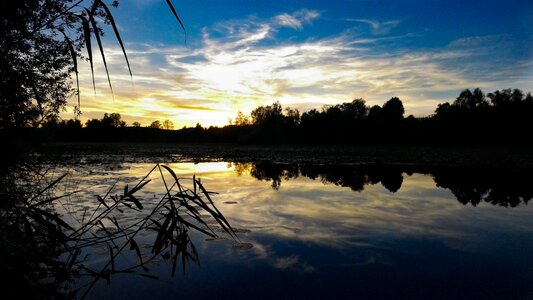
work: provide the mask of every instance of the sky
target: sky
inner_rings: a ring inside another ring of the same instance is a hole
[[[381,105],[392,97],[400,97],[407,115],[422,117],[433,113],[439,103],[453,101],[463,89],[480,87],[486,93],[505,88],[519,88],[525,91],[533,91],[533,1],[405,0],[315,0],[309,1],[277,0],[185,0],[173,2],[186,28],[184,33],[164,0],[123,0],[118,8],[112,10],[127,51],[133,75],[131,79],[122,52],[110,27],[105,27],[104,47],[114,93],[109,88],[104,68],[95,51],[96,95],[93,90],[89,65],[80,65],[81,120],[102,117],[104,113],[118,112],[130,124],[135,120],[146,126],[156,120],[170,120],[179,128],[199,123],[205,126],[223,126],[240,111],[248,115],[255,107],[279,101],[283,105],[304,111],[363,98],[369,106]],[[63,118],[73,118],[72,108],[77,100],[72,98]]]

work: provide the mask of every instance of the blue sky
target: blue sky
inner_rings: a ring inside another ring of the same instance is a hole
[[[82,70],[82,118],[99,117],[105,112],[120,112],[129,123],[136,120],[146,125],[154,120],[171,119],[178,127],[195,125],[198,121],[204,125],[223,125],[240,110],[247,114],[255,107],[276,102],[303,110],[364,98],[369,105],[381,105],[393,96],[401,97],[408,115],[424,116],[432,113],[439,102],[452,101],[462,89],[480,87],[486,92],[504,88],[519,88],[530,92],[533,88],[533,1],[321,1],[272,1],[234,0],[172,1],[187,29],[186,37],[163,0],[128,0],[113,11],[132,63],[133,81],[129,78],[121,52],[109,28],[105,45],[114,91],[113,101],[101,65],[97,74],[97,95],[91,92],[90,73]]]

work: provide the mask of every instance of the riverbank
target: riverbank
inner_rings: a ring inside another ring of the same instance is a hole
[[[339,165],[392,164],[451,166],[528,169],[533,168],[533,149],[477,148],[414,147],[370,146],[339,146],[293,145],[259,146],[224,144],[174,144],[164,143],[160,144],[148,143],[53,143],[40,146],[35,155],[71,163],[147,162],[162,162],[166,163],[177,162],[214,162],[218,161],[235,162],[258,162]]]

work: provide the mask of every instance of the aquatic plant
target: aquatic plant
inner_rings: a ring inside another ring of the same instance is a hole
[[[180,263],[184,274],[188,263],[200,264],[200,259],[190,236],[191,230],[212,239],[220,239],[218,232],[222,232],[234,241],[236,248],[245,249],[252,245],[241,243],[234,229],[216,206],[212,198],[213,193],[207,190],[199,178],[179,178],[169,166],[156,164],[144,177],[131,188],[127,184],[118,195],[116,184],[112,185],[103,196],[96,196],[97,206],[92,212],[84,211],[81,220],[77,219],[79,227],[67,222],[65,216],[60,216],[53,208],[57,201],[74,195],[77,191],[55,196],[54,189],[68,174],[63,174],[43,188],[27,193],[24,199],[8,209],[0,209],[0,241],[3,249],[0,253],[1,268],[10,273],[8,283],[13,284],[7,289],[8,295],[22,295],[26,297],[55,297],[60,294],[69,298],[75,296],[86,297],[96,283],[100,280],[110,281],[114,274],[135,273],[145,277],[154,278],[158,277],[148,273],[148,265],[159,257],[170,263],[172,277],[176,274],[177,267]],[[163,196],[149,204],[154,207],[142,217],[131,224],[123,225],[115,215],[130,211],[141,212],[147,205],[137,193],[152,181],[148,178],[153,174],[159,174],[165,188]],[[100,267],[93,267],[89,261],[92,248],[103,245],[107,248],[108,258]],[[149,253],[143,253],[136,239],[142,231],[155,231],[155,236]],[[90,280],[73,290],[70,284],[74,279],[89,278]],[[132,253],[137,259],[132,263],[118,257]],[[24,289],[11,289],[22,284]],[[189,188],[182,183],[190,180]],[[205,221],[206,217],[214,220]],[[106,224],[113,224],[112,228]],[[214,224],[220,227],[215,229]]]

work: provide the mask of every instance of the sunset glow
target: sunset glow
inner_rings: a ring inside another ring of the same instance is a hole
[[[106,112],[119,112],[130,125],[135,120],[146,126],[155,120],[170,120],[179,128],[200,123],[204,126],[223,126],[240,111],[248,115],[254,107],[279,101],[284,106],[294,107],[304,111],[325,105],[350,101],[355,98],[364,98],[368,105],[381,105],[393,96],[401,97],[406,109],[406,115],[424,116],[432,113],[438,103],[452,100],[462,89],[479,87],[487,92],[502,88],[515,87],[528,91],[533,89],[533,70],[531,46],[532,31],[525,20],[514,23],[506,19],[514,13],[527,17],[532,8],[523,1],[512,1],[508,4],[488,3],[484,9],[485,17],[470,18],[457,10],[463,6],[455,3],[431,21],[430,14],[439,12],[439,6],[420,1],[420,10],[410,1],[395,5],[399,10],[378,15],[367,2],[349,1],[334,6],[323,1],[293,2],[289,5],[273,4],[266,10],[258,10],[267,4],[260,2],[235,12],[238,0],[224,8],[222,3],[209,1],[198,3],[182,2],[180,13],[187,27],[187,41],[164,6],[164,1],[123,2],[116,12],[116,20],[121,28],[133,74],[130,79],[122,52],[110,32],[106,38],[105,50],[114,92],[112,97],[102,63],[96,62],[96,96],[93,90],[88,63],[80,67],[83,121],[89,118],[99,118]],[[63,117],[70,118],[77,99],[73,98]],[[509,14],[502,12],[502,18],[487,18],[501,13],[496,9],[505,9]],[[201,7],[207,4],[213,12],[204,12]],[[471,4],[465,10],[475,11],[477,7]],[[453,27],[453,34],[444,30],[447,26]],[[488,25],[488,21],[501,23]]]

